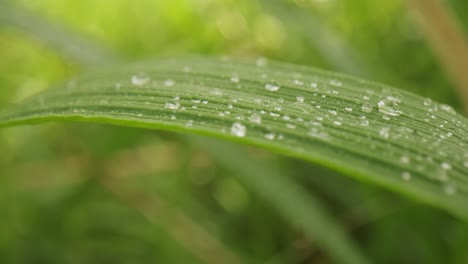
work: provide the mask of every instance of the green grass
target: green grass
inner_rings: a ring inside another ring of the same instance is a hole
[[[463,261],[468,208],[465,202],[468,192],[468,120],[447,104],[446,91],[431,89],[418,94],[431,95],[432,99],[386,85],[339,73],[248,55],[251,59],[205,56],[170,56],[138,62],[128,61],[115,52],[42,18],[33,12],[2,3],[0,21],[14,31],[18,29],[33,35],[50,50],[86,67],[73,79],[64,80],[43,92],[9,105],[0,112],[1,141],[6,155],[0,158],[0,165],[5,175],[0,183],[6,216],[1,225],[7,236],[0,236],[0,255],[10,263],[34,262],[63,263],[107,261],[122,263],[159,261],[182,263],[324,263],[415,262],[434,263]],[[255,21],[271,30],[268,38],[280,41],[263,45],[268,49],[281,43],[281,30],[274,29],[272,15],[277,14],[286,27],[293,27],[295,34],[289,40],[298,48],[299,38],[312,47],[302,62],[315,61],[320,65],[405,86],[424,86],[423,82],[401,77],[383,63],[375,67],[369,64],[369,57],[362,56],[332,29],[341,19],[333,19],[328,25],[317,23],[325,9],[311,13],[309,7],[275,1],[256,4],[219,5],[218,10],[244,13],[247,22]],[[294,51],[288,49],[268,56],[295,62]],[[192,51],[205,48],[204,35],[193,41]],[[174,31],[191,29],[178,25],[170,14],[166,18]],[[127,39],[131,51],[144,54],[148,46],[138,48]],[[51,122],[55,124],[14,128],[7,127]],[[182,3],[180,11],[189,14],[189,2]],[[3,83],[19,82],[5,74]],[[247,148],[224,140],[260,148]],[[426,78],[438,83],[436,74]],[[228,27],[222,33],[234,36]],[[455,218],[433,208],[441,208]],[[400,252],[390,257],[388,250]],[[15,243],[7,243],[13,235]],[[311,30],[306,23],[315,24]],[[49,65],[45,69],[60,68]]]

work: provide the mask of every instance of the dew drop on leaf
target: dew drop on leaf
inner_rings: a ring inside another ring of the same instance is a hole
[[[267,139],[270,140],[274,140],[276,136],[274,133],[267,133],[263,136]]]
[[[172,87],[175,83],[173,80],[169,79],[167,80],[166,80],[163,82],[164,86],[168,87]]]
[[[402,173],[401,176],[403,180],[407,181],[411,180],[411,176],[412,177],[410,173],[405,171],[405,172]]]
[[[131,83],[134,85],[140,86],[145,84],[149,82],[150,81],[150,77],[143,73],[138,73],[140,74],[133,75],[131,78]]]
[[[260,115],[256,114],[252,114],[249,118],[250,121],[254,123],[260,124],[262,120]]]
[[[280,88],[280,86],[275,84],[270,83],[266,83],[268,84],[264,84],[266,85],[264,86],[266,90],[271,91],[278,91]]]
[[[455,115],[456,115],[456,111],[450,106],[445,104],[441,104],[440,107],[440,109],[450,114]]]
[[[361,110],[366,113],[371,113],[373,111],[373,107],[372,105],[368,103],[364,103],[363,105],[362,103]]]
[[[238,76],[235,75],[231,77],[230,80],[231,82],[235,83],[239,83],[240,79]]]
[[[232,134],[238,137],[244,137],[246,133],[246,127],[240,123],[238,122],[236,122],[232,125],[231,130],[231,134]]]
[[[384,99],[383,99],[378,102],[378,106],[379,112],[383,113],[390,116],[400,116],[401,112],[402,113],[399,109],[399,104],[398,106],[399,101],[396,99],[392,97],[388,97]]]

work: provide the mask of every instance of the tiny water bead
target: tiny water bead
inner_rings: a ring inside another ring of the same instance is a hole
[[[232,134],[238,137],[244,137],[246,134],[246,127],[240,123],[238,122],[236,122],[232,125],[231,130],[231,134]]]
[[[236,75],[233,75],[230,79],[231,82],[235,83],[239,83],[240,82],[240,78]]]
[[[257,114],[252,114],[249,118],[250,121],[254,123],[260,124],[262,121],[261,116]]]
[[[330,84],[333,86],[340,87],[342,86],[342,82],[338,80],[330,80]]]
[[[366,113],[371,113],[373,111],[373,107],[372,105],[368,103],[364,103],[363,105],[362,103],[361,110]]]
[[[166,80],[163,82],[164,86],[169,87],[170,87],[174,86],[175,82],[173,80],[169,79],[167,80]]]
[[[428,106],[432,105],[432,100],[429,98],[425,98],[423,102],[424,106]]]
[[[445,170],[451,170],[452,168],[452,167],[449,163],[445,162],[444,162],[442,163],[441,164],[441,168]]]
[[[276,136],[275,133],[267,133],[263,136],[267,139],[270,140],[274,140]]]
[[[384,115],[395,116],[400,116],[401,112],[402,113],[399,109],[399,106],[400,100],[394,97],[389,96],[389,97],[383,99],[378,102],[378,106],[379,112],[386,114]]]
[[[450,106],[445,104],[441,104],[440,107],[440,109],[450,114],[455,115],[456,115],[456,111]]]
[[[407,181],[411,180],[411,176],[412,177],[410,173],[405,171],[406,172],[402,172],[401,176],[403,180]]]
[[[409,164],[410,162],[410,158],[407,156],[401,156],[400,158],[400,162],[404,163],[405,164]]]
[[[150,81],[150,77],[143,73],[138,73],[140,74],[133,75],[131,78],[131,82],[133,85],[140,86],[145,84],[149,82]]]
[[[259,57],[258,59],[257,57],[256,64],[259,67],[263,67],[267,65],[268,63],[268,59],[264,57]]]
[[[271,91],[278,91],[280,88],[280,86],[276,84],[270,83],[266,83],[264,87],[265,87],[266,90]]]
[[[180,108],[180,102],[179,104],[176,100],[176,102],[166,102],[165,104],[165,108],[172,109],[172,110],[176,110]]]

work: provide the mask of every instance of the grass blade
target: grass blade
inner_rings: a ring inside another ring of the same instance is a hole
[[[357,179],[373,183],[447,210],[468,220],[468,206],[465,202],[468,189],[467,119],[458,114],[449,106],[439,104],[412,94],[382,85],[332,73],[286,64],[268,62],[260,60],[256,63],[193,57],[182,59],[171,59],[105,68],[88,73],[60,88],[50,90],[4,112],[0,117],[0,126],[6,126],[63,120],[98,122],[201,134],[255,145],[320,164]]]
[[[346,233],[328,214],[322,206],[320,201],[316,199],[292,179],[281,173],[281,170],[277,164],[270,164],[268,161],[256,159],[240,147],[222,142],[204,139],[198,139],[196,140],[208,150],[217,160],[222,165],[234,173],[247,187],[251,189],[276,208],[286,219],[292,219],[292,223],[305,232],[308,238],[312,239],[332,257],[336,263],[367,263],[364,257],[360,255],[360,250],[352,243],[350,243],[351,239],[347,238]]]

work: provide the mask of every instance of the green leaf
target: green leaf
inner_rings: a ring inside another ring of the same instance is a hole
[[[466,202],[468,187],[467,119],[458,114],[449,106],[439,104],[404,91],[338,74],[293,65],[269,62],[259,59],[256,63],[223,59],[191,58],[171,59],[95,69],[62,87],[45,92],[9,109],[0,116],[0,126],[6,126],[53,121],[87,121],[195,133],[251,144],[320,164],[357,179],[379,185],[426,203],[445,209],[462,218],[468,219],[468,206]]]
[[[234,172],[237,178],[275,208],[284,217],[289,220],[315,242],[338,263],[367,263],[367,260],[361,255],[360,251],[345,234],[347,234],[343,227],[336,223],[334,219],[330,217],[326,209],[322,205],[321,201],[309,193],[292,178],[282,171],[278,164],[271,164],[271,160],[262,160],[254,157],[242,148],[234,145],[218,141],[203,139],[196,139],[200,144],[204,146],[209,153],[216,157],[216,161],[231,171]]]

